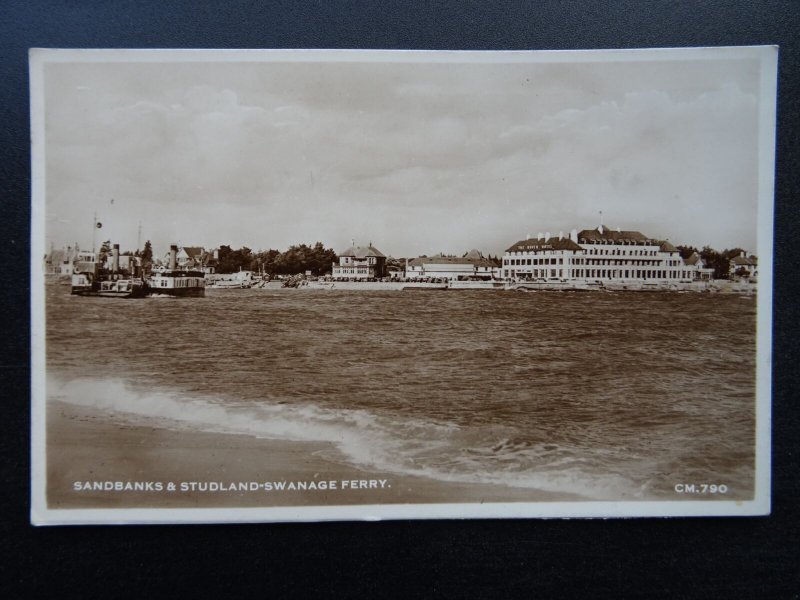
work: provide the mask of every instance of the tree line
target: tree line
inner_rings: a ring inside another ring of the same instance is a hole
[[[255,252],[249,248],[243,247],[235,250],[226,245],[220,246],[217,272],[223,274],[246,270],[267,273],[271,275],[289,275],[310,271],[314,275],[322,275],[331,271],[332,263],[339,261],[334,249],[327,248],[320,242],[316,242],[312,247],[305,244],[293,245],[283,252],[273,249]]]

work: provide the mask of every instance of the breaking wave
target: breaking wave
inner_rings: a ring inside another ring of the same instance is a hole
[[[594,500],[640,499],[647,491],[647,481],[636,481],[609,468],[614,462],[613,457],[604,467],[602,451],[596,460],[587,459],[585,449],[546,442],[514,439],[514,430],[501,426],[464,427],[449,423],[395,416],[366,410],[325,408],[309,403],[288,403],[275,398],[267,398],[257,403],[237,403],[217,397],[197,397],[178,390],[142,388],[124,380],[84,378],[61,380],[51,375],[48,381],[48,399],[104,411],[123,421],[146,422],[163,428],[246,435],[269,439],[331,443],[339,452],[326,454],[325,459],[361,468],[403,475],[420,476],[448,482],[491,484],[551,492],[568,493]]]

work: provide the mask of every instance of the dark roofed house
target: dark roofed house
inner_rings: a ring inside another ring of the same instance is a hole
[[[217,251],[209,252],[202,247],[182,246],[178,251],[176,258],[178,268],[182,270],[198,270],[208,274],[212,274],[216,272],[216,267],[218,263]],[[169,253],[164,259],[168,262]]]
[[[349,248],[339,254],[339,264],[333,263],[332,268],[332,276],[336,279],[369,279],[382,278],[386,276],[386,256],[369,242],[369,246],[358,246],[354,244]]]
[[[757,278],[758,274],[758,260],[756,256],[750,256],[744,251],[738,255],[729,260],[729,277],[732,279],[748,279],[752,280]]]
[[[684,259],[684,263],[694,275],[694,279],[707,281],[713,279],[714,268],[706,268],[705,262],[697,252],[693,252],[690,256]]]

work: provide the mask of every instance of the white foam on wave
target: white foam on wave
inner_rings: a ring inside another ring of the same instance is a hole
[[[422,476],[438,480],[463,483],[482,483],[573,494],[593,499],[639,498],[644,491],[626,478],[608,473],[592,473],[579,457],[543,449],[539,446],[516,447],[483,431],[479,433],[451,424],[411,418],[389,418],[359,409],[330,409],[307,403],[294,404],[265,401],[258,404],[226,404],[222,399],[193,397],[176,390],[154,389],[139,389],[122,380],[82,378],[61,382],[52,377],[48,382],[48,397],[72,404],[156,421],[161,427],[194,429],[201,431],[251,435],[262,438],[332,443],[353,466],[404,475]]]

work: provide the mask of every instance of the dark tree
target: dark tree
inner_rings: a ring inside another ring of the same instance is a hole
[[[153,258],[152,245],[149,239],[144,244],[143,250],[137,251],[137,255],[141,258],[141,263],[142,269],[145,273],[150,270],[152,266]]]
[[[231,273],[239,269],[234,268],[232,255],[233,251],[229,245],[221,245],[219,248],[219,257],[217,269],[217,273]]]
[[[333,249],[326,249],[321,242],[316,242],[313,247],[306,244],[292,245],[283,253],[273,249],[259,252],[253,255],[251,261],[254,270],[259,270],[263,267],[264,271],[270,274],[294,275],[308,271],[315,275],[323,275],[331,271],[331,265],[339,259]]]
[[[111,244],[110,239],[106,241],[102,242],[98,255],[97,259],[99,264],[102,265],[104,264],[111,250]]]
[[[700,253],[700,255],[704,262],[707,268],[714,268],[714,279],[727,279],[729,275],[729,260],[726,254],[726,252],[720,253],[708,246],[704,246]]]

